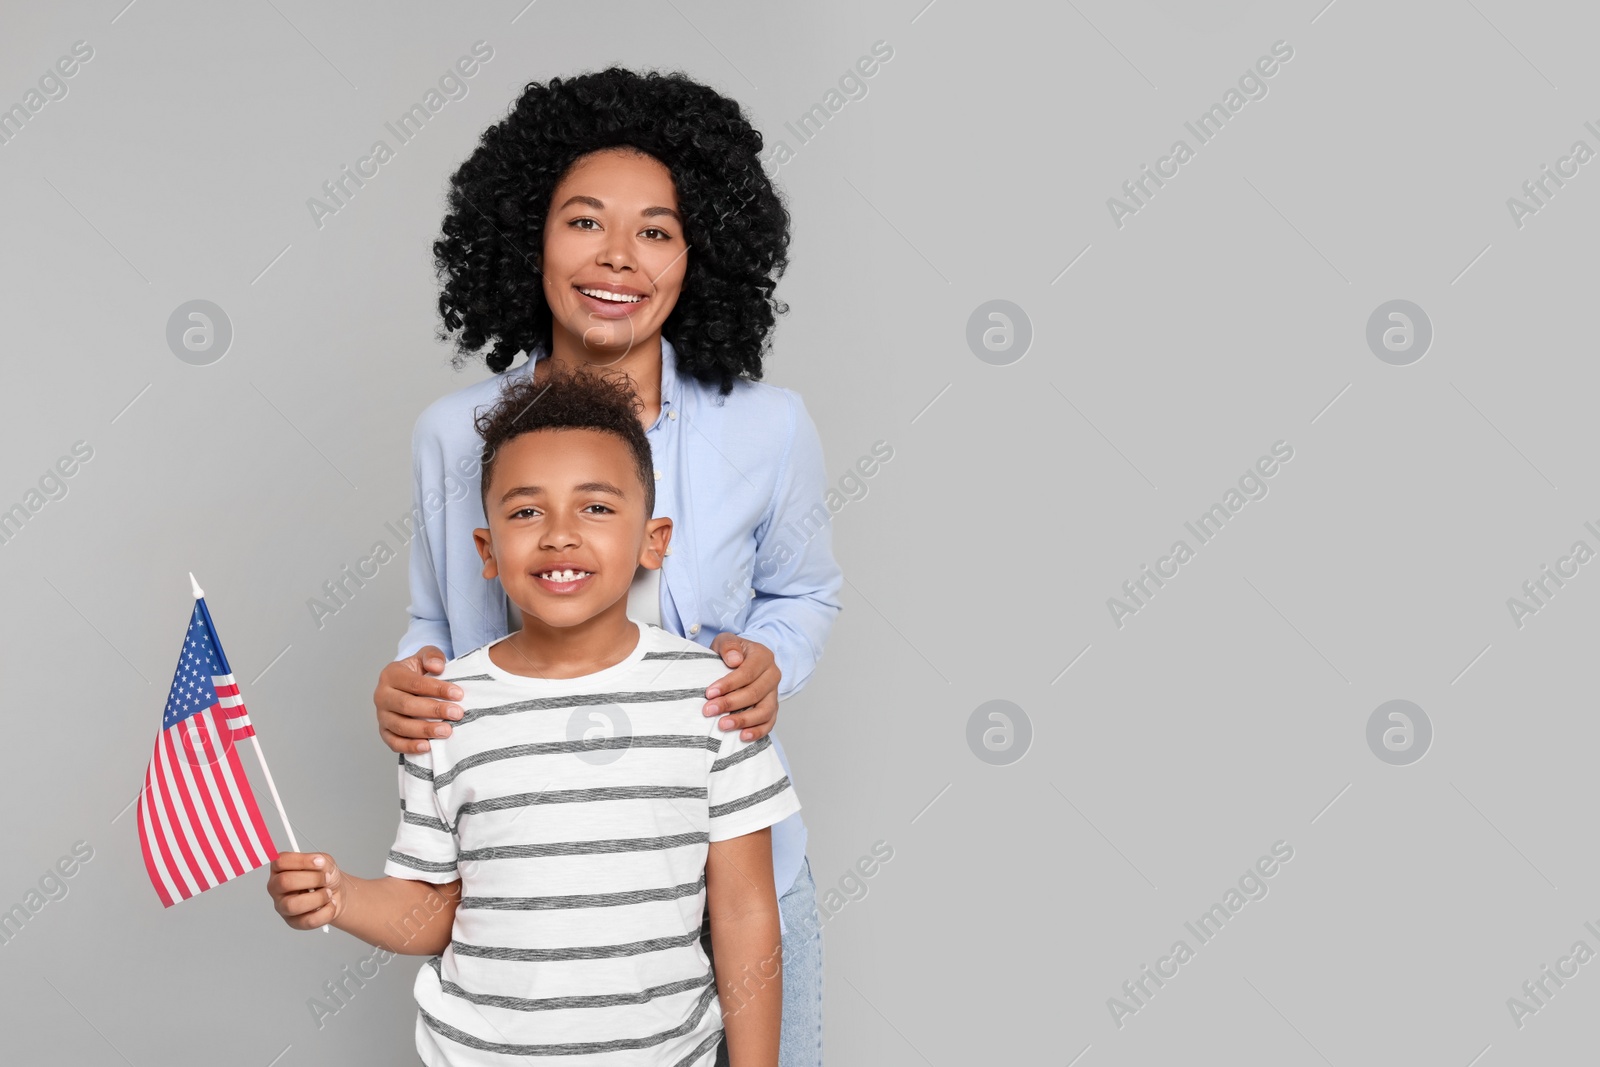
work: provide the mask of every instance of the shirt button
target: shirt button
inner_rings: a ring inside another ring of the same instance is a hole
[[[700,629],[700,624],[696,623],[691,625],[689,629],[689,635],[697,635]]]
[[[662,474],[658,469],[654,471],[654,476],[656,480],[660,480],[662,478]]]
[[[675,411],[669,409],[668,415],[669,420],[675,420],[677,416]]]

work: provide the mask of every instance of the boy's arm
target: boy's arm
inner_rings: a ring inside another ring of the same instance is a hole
[[[342,871],[328,854],[285,852],[273,861],[267,887],[278,911],[292,928],[304,930],[331,924],[375,946],[397,954],[430,955],[441,953],[450,943],[454,916],[460,897],[461,881],[437,884],[388,876],[375,879],[360,878]]]
[[[773,882],[770,826],[756,831],[710,844],[706,863],[707,905],[711,928],[712,953],[721,1002],[726,1045],[731,1067],[777,1067],[782,1003],[781,944],[777,899]]]

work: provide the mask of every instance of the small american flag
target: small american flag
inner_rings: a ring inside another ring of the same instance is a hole
[[[138,806],[140,839],[146,870],[165,907],[269,863],[277,854],[238,757],[237,743],[256,734],[202,597],[197,596]]]

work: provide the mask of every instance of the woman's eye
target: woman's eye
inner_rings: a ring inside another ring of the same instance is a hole
[[[597,221],[590,218],[586,217],[583,217],[572,220],[571,225],[576,226],[582,223],[594,223],[598,225]]]
[[[664,231],[656,228],[652,228],[645,231],[644,232],[648,234],[655,234],[659,235],[659,239],[667,240],[671,240],[671,235]]]

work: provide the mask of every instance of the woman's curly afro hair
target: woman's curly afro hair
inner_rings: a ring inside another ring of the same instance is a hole
[[[615,66],[599,72],[529,84],[506,118],[483,132],[478,147],[452,177],[441,237],[432,245],[441,286],[442,341],[458,330],[456,366],[493,341],[485,362],[496,374],[508,368],[518,354],[551,345],[553,320],[535,263],[543,246],[546,217],[557,183],[578,159],[597,150],[628,145],[659,160],[673,175],[689,248],[682,292],[661,331],[676,351],[678,371],[731,392],[736,377],[758,379],[775,316],[789,309],[772,294],[788,263],[789,214],[760,162],[763,135],[748,122],[738,103],[680,73],[638,72]]]

